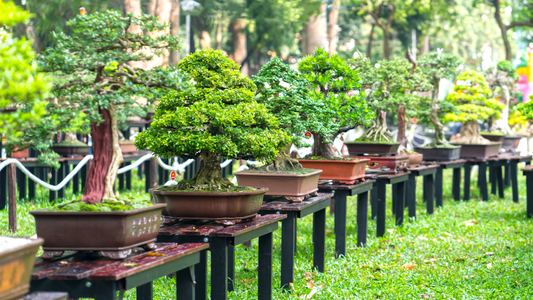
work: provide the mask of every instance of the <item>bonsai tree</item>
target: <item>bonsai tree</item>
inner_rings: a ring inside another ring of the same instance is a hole
[[[368,124],[373,117],[373,113],[369,108],[360,90],[361,86],[360,71],[354,69],[336,54],[330,56],[323,48],[318,48],[314,55],[304,57],[298,64],[298,68],[308,82],[310,93],[312,98],[323,103],[328,110],[328,121],[323,125],[330,127],[331,131],[328,133],[317,131],[312,131],[314,142],[311,155],[330,159],[338,156],[334,151],[332,144],[337,135],[346,132],[359,126]]]
[[[387,127],[386,118],[386,113],[396,113],[401,106],[405,107],[408,115],[413,113],[414,106],[420,97],[410,92],[421,88],[423,80],[420,73],[414,64],[403,58],[397,58],[393,60],[384,60],[372,65],[369,59],[361,55],[352,61],[352,66],[362,74],[362,81],[365,87],[372,89],[368,94],[367,101],[369,108],[375,112],[375,117],[370,127],[359,141],[378,142],[391,142],[392,138],[391,133]]]
[[[274,158],[283,145],[289,143],[290,139],[286,132],[278,127],[278,121],[265,106],[254,100],[256,87],[250,79],[241,75],[239,66],[219,50],[205,49],[191,54],[179,62],[178,68],[189,75],[191,84],[190,89],[170,93],[158,103],[150,128],[140,133],[134,142],[137,148],[151,151],[162,157],[170,157],[174,156],[189,157],[201,156],[203,160],[199,169],[192,179],[180,181],[177,186],[177,190],[195,191],[202,190],[218,191],[231,190],[235,186],[226,178],[222,177],[220,162],[221,158],[235,158],[252,157],[269,160]]]
[[[302,167],[296,159],[291,158],[290,151],[292,145],[303,146],[302,139],[307,132],[311,132],[324,136],[332,136],[336,133],[330,125],[330,118],[335,112],[320,99],[311,97],[307,86],[307,82],[297,71],[292,69],[287,65],[283,63],[279,57],[274,57],[262,67],[257,75],[252,78],[257,87],[256,98],[257,102],[264,105],[279,120],[280,128],[286,132],[291,138],[274,159],[268,163],[265,170],[270,170],[274,168],[277,170],[289,170],[295,168],[301,169]]]
[[[449,142],[445,139],[444,132],[444,127],[440,120],[444,113],[454,112],[455,106],[448,101],[440,101],[439,96],[441,88],[440,85],[441,79],[450,79],[454,77],[458,68],[461,63],[459,58],[455,55],[438,52],[430,52],[423,55],[418,62],[420,69],[431,84],[431,92],[432,92],[430,100],[422,103],[421,108],[428,108],[429,111],[418,110],[422,118],[427,117],[435,129],[435,138],[433,146],[438,147],[448,147],[450,146]]]
[[[168,24],[160,24],[155,17],[145,15],[137,17],[131,14],[123,17],[116,11],[78,16],[66,24],[72,28],[73,35],[68,37],[65,33],[54,34],[58,48],[46,50],[40,59],[43,70],[61,75],[63,80],[53,87],[53,98],[47,106],[48,113],[42,121],[31,126],[25,132],[24,139],[30,144],[36,145],[42,150],[49,146],[52,135],[60,131],[89,131],[92,137],[94,158],[86,180],[84,194],[81,200],[90,203],[96,203],[106,199],[114,199],[113,187],[116,180],[117,171],[123,160],[119,145],[119,137],[117,123],[117,112],[135,111],[142,107],[140,98],[145,98],[148,103],[163,96],[170,90],[179,90],[182,78],[176,70],[157,68],[146,70],[134,68],[131,63],[151,60],[152,55],[160,55],[164,51],[179,48],[177,38],[165,33],[152,38],[151,32],[163,32],[168,29]],[[132,26],[138,26],[144,30],[146,34],[127,31]],[[42,159],[51,161],[52,156],[43,156]]]
[[[490,131],[501,131],[507,134],[512,134],[512,131],[509,125],[509,112],[511,101],[511,91],[516,88],[516,84],[519,78],[516,74],[516,69],[510,61],[504,60],[499,62],[496,67],[489,68],[486,73],[486,78],[494,95],[502,101],[504,105],[504,109],[502,113],[502,118],[493,124]]]
[[[445,121],[458,121],[463,122],[460,133],[460,137],[454,140],[454,143],[471,144],[488,144],[491,142],[480,135],[478,120],[499,119],[503,105],[496,100],[490,98],[492,93],[483,74],[473,71],[465,71],[458,76],[456,84],[452,93],[446,99],[457,106],[458,113],[448,113],[445,117]]]
[[[30,17],[29,13],[19,8],[12,2],[0,1],[0,123],[0,135],[7,136],[14,145],[20,145],[18,140],[22,134],[23,129],[35,121],[45,113],[46,101],[43,100],[48,96],[50,88],[47,77],[43,73],[39,73],[37,65],[34,61],[35,53],[32,49],[31,42],[14,38],[4,30],[14,26],[19,23],[27,21]]]

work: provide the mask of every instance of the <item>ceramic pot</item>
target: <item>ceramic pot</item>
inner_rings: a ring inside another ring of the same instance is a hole
[[[409,158],[409,162],[408,164],[410,168],[412,168],[419,167],[421,163],[423,160],[424,155],[420,153],[415,153],[417,152],[408,154]]]
[[[492,142],[503,142],[505,137],[505,135],[503,134],[481,134],[481,136],[488,140]]]
[[[502,146],[502,150],[505,150],[505,152],[515,152],[522,138],[522,136],[505,136],[503,142]]]
[[[224,224],[234,224],[242,220],[253,218],[260,209],[263,202],[263,197],[270,190],[267,188],[260,188],[249,192],[229,192],[225,193],[209,192],[183,192],[159,191],[156,189],[151,189],[152,202],[163,203],[167,203],[167,207],[162,214],[179,219],[191,219],[212,220]]]
[[[498,155],[503,142],[494,142],[490,144],[456,144],[461,146],[461,152],[460,157],[462,158],[479,159],[483,159]]]
[[[119,143],[120,147],[122,153],[132,153],[137,152],[137,148],[136,147],[133,143],[134,142],[121,142]]]
[[[382,173],[395,174],[399,172],[407,171],[409,164],[409,155],[397,155],[393,156],[351,156],[349,157],[361,159],[365,158],[370,160],[368,163],[368,168],[367,172],[372,173]]]
[[[84,156],[88,155],[90,147],[87,145],[65,145],[55,144],[57,145],[53,145],[52,150],[62,156],[67,157],[75,156],[79,155]]]
[[[30,149],[28,148],[27,148],[23,150],[18,150],[18,148],[15,148],[11,153],[11,158],[28,158],[29,156]]]
[[[447,148],[441,148],[437,147],[433,148],[424,147],[422,148],[415,148],[415,151],[423,155],[423,159],[426,161],[452,161],[460,159],[461,147]]]
[[[4,248],[0,247],[0,299],[4,299],[8,300],[15,299],[19,299],[25,294],[29,293],[31,274],[33,269],[36,256],[38,250],[44,239],[29,239],[10,237],[0,237],[5,243],[16,242],[18,246],[13,247],[9,246]],[[25,241],[25,243],[21,243],[21,239]]]
[[[316,169],[324,171],[320,175],[319,180],[334,180],[346,184],[353,184],[356,180],[364,177],[367,164],[370,159],[346,160],[314,160],[298,159],[299,163],[305,168]]]
[[[268,188],[270,190],[264,195],[270,195],[285,196],[287,199],[298,202],[303,200],[305,196],[318,191],[318,181],[322,170],[313,170],[315,171],[305,174],[278,174],[258,173],[254,173],[243,171],[235,173],[236,174],[239,186],[260,186]]]
[[[42,258],[47,259],[62,255],[64,250],[85,251],[100,251],[103,256],[114,259],[122,259],[129,255],[134,247],[142,246],[148,249],[152,249],[159,231],[162,210],[166,207],[166,204],[156,204],[148,207],[126,211],[106,212],[49,212],[44,209],[30,212],[34,217],[37,235],[45,240],[43,247],[44,252]]]
[[[346,142],[345,145],[347,146],[350,156],[357,156],[367,154],[377,154],[384,155],[388,156],[397,154],[400,143],[372,143],[364,142],[366,143],[354,142]]]

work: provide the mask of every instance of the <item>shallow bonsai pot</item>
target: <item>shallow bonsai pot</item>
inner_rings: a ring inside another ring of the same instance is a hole
[[[90,147],[87,145],[63,145],[57,144],[52,146],[52,150],[62,156],[68,157],[73,156],[79,155],[84,156],[88,155]]]
[[[243,171],[235,173],[236,174],[239,186],[259,186],[266,187],[269,191],[264,195],[273,195],[284,196],[290,200],[297,201],[302,201],[305,196],[318,191],[318,181],[322,170],[313,170],[315,171],[305,174],[278,174],[258,173],[254,173]]]
[[[133,143],[134,142],[121,142],[119,143],[120,147],[122,153],[132,153],[137,152],[137,148],[136,147]]]
[[[494,142],[502,142],[504,141],[505,135],[503,134],[481,134],[482,137],[489,140],[489,141]]]
[[[44,210],[31,211],[30,214],[34,215],[37,235],[45,240],[43,247],[44,252],[42,258],[51,258],[62,255],[64,250],[85,251],[100,251],[103,256],[115,259],[122,259],[131,253],[132,248],[140,246],[150,249],[154,248],[154,241],[158,234],[161,220],[161,213],[167,204],[156,204],[148,207],[126,211],[106,212],[49,212]]]
[[[399,172],[407,171],[409,164],[409,155],[397,155],[395,156],[351,156],[349,157],[361,159],[365,158],[370,160],[368,163],[368,173],[384,173],[395,174]]]
[[[263,197],[270,190],[267,188],[258,188],[257,190],[248,192],[228,192],[224,193],[216,192],[188,192],[160,191],[156,189],[151,189],[152,202],[163,203],[167,203],[167,208],[163,211],[163,215],[170,216],[179,219],[191,219],[212,220],[224,224],[233,224],[245,219],[253,218],[260,209],[263,202]]]
[[[29,292],[31,274],[33,269],[36,256],[38,250],[44,239],[27,239],[11,237],[2,237],[2,238],[22,240],[26,240],[28,242],[18,246],[5,249],[0,248],[0,299],[4,299],[8,300],[15,299],[19,299],[25,294]]]
[[[366,143],[358,142],[346,142],[345,145],[347,146],[350,156],[357,156],[367,154],[395,155],[397,154],[400,143],[374,143],[364,142]]]
[[[504,138],[502,146],[502,150],[505,150],[505,152],[515,152],[518,146],[520,141],[522,138],[522,136],[512,136],[508,135],[504,137]]]
[[[23,150],[18,150],[18,148],[15,148],[11,153],[11,158],[28,158],[29,156],[29,148],[27,148]]]
[[[319,180],[335,180],[347,184],[353,184],[356,180],[364,177],[367,164],[370,160],[366,158],[365,159],[351,160],[316,160],[298,159],[299,163],[305,168],[316,169],[324,171],[320,175]]]
[[[438,147],[430,148],[426,147],[420,148],[415,148],[416,152],[423,154],[423,159],[426,161],[452,161],[460,159],[461,149],[460,145],[452,148],[442,148]]]
[[[420,153],[418,153],[414,152],[416,153],[411,153],[407,154],[409,158],[408,166],[411,168],[419,167],[421,163],[423,160],[424,155]]]
[[[461,152],[460,157],[463,158],[479,159],[483,159],[498,155],[503,142],[493,142],[490,144],[456,144],[461,146]]]

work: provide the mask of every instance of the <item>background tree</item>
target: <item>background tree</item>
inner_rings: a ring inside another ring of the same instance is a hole
[[[456,105],[458,113],[450,113],[445,116],[445,121],[456,121],[463,122],[460,133],[460,137],[455,139],[453,143],[468,144],[488,144],[491,142],[480,135],[478,120],[485,121],[491,118],[495,120],[499,118],[503,105],[496,100],[491,98],[492,93],[483,74],[473,71],[465,71],[458,76],[456,84],[454,88],[454,92],[447,96],[447,100]]]
[[[516,69],[512,62],[505,60],[498,62],[497,67],[491,67],[485,72],[487,81],[493,93],[493,95],[502,100],[504,107],[503,111],[501,115],[502,118],[496,121],[491,129],[493,131],[500,131],[510,135],[512,131],[509,125],[509,112],[511,100],[511,91],[516,90],[516,84],[520,78],[516,73]]]
[[[135,24],[148,33],[167,29],[169,25],[161,24],[152,16],[144,15],[136,18],[132,13],[123,18],[119,12],[110,11],[105,13],[96,13],[77,17],[66,24],[72,28],[73,36],[69,36],[64,33],[55,34],[57,49],[48,48],[41,58],[43,71],[63,74],[64,80],[54,86],[53,93],[55,99],[48,104],[47,109],[49,113],[41,122],[34,124],[25,131],[24,139],[26,143],[44,148],[50,143],[50,137],[59,131],[67,131],[90,130],[94,157],[87,177],[82,201],[94,203],[107,199],[114,199],[113,187],[116,180],[117,171],[122,161],[122,156],[119,146],[117,116],[130,113],[135,115],[144,106],[137,100],[141,97],[148,99],[148,103],[161,97],[168,90],[181,88],[181,77],[177,71],[158,68],[147,71],[129,66],[129,62],[146,62],[152,58],[139,50],[149,48],[154,55],[161,54],[164,49],[178,49],[177,38],[168,35],[161,35],[156,39],[148,35],[127,32],[131,25]]]
[[[281,147],[289,142],[289,137],[284,131],[278,128],[278,121],[265,107],[254,100],[255,86],[251,80],[241,75],[238,65],[219,50],[204,49],[187,56],[178,64],[178,68],[190,76],[192,84],[190,89],[171,93],[162,99],[158,105],[150,128],[140,133],[137,137],[135,143],[138,148],[151,151],[162,157],[192,157],[201,156],[203,160],[199,169],[192,179],[179,181],[177,190],[207,190],[214,191],[228,189],[234,185],[226,178],[222,177],[220,163],[221,157],[230,158],[255,157],[257,159],[273,159]]]
[[[30,14],[18,7],[12,2],[0,1],[0,123],[0,135],[7,135],[12,143],[17,144],[23,129],[34,122],[44,114],[46,104],[44,100],[48,95],[50,88],[49,79],[43,74],[38,72],[37,65],[34,61],[35,53],[32,48],[32,43],[23,39],[14,38],[4,30],[26,21],[30,18]]]
[[[448,79],[452,80],[461,64],[460,60],[457,56],[439,51],[437,51],[427,53],[420,57],[418,62],[420,70],[421,70],[431,84],[431,100],[425,105],[421,105],[421,110],[418,110],[422,116],[420,117],[427,117],[435,129],[435,135],[434,146],[439,147],[444,147],[449,146],[449,142],[445,139],[444,132],[444,127],[440,121],[443,112],[451,112],[454,106],[445,100],[440,102],[439,97],[441,89],[441,79]],[[429,110],[423,111],[427,106]]]
[[[327,124],[331,121],[326,117],[334,113],[324,102],[310,96],[307,81],[295,70],[283,63],[281,59],[273,56],[272,60],[265,64],[260,70],[257,76],[253,76],[253,82],[257,85],[256,99],[259,103],[265,105],[270,112],[279,120],[280,128],[284,130],[291,138],[290,142],[286,144],[276,157],[274,161],[268,163],[267,171],[274,167],[277,170],[289,170],[295,168],[303,168],[296,159],[292,159],[290,155],[291,146],[295,144],[300,147],[306,144],[302,142],[305,132],[313,132],[325,136],[330,136],[334,134],[333,129]]]
[[[372,112],[368,107],[361,92],[360,71],[354,69],[336,54],[330,56],[323,48],[318,48],[314,55],[304,57],[298,64],[298,68],[308,82],[311,95],[315,100],[323,102],[334,113],[328,116],[330,121],[324,124],[331,126],[333,134],[328,135],[318,132],[312,132],[314,140],[312,152],[311,156],[318,156],[330,159],[338,156],[335,152],[332,146],[332,142],[339,134],[355,128],[358,126],[368,124],[373,116]]]

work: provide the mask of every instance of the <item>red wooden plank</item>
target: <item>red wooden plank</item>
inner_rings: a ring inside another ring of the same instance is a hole
[[[365,177],[366,181],[355,184],[324,184],[318,185],[319,190],[351,190],[364,185],[372,184],[376,181],[372,180],[375,176],[374,174],[366,174]]]
[[[262,205],[261,210],[268,211],[300,211],[304,209],[309,206],[313,205],[317,202],[324,201],[332,197],[334,194],[326,193],[319,193],[317,196],[309,198],[301,202],[293,202],[286,200],[278,200],[269,202]]]
[[[190,228],[194,226],[196,226],[195,225],[188,223],[179,223],[177,224],[168,226],[164,226],[160,228],[159,235],[178,235],[182,230]]]
[[[209,236],[226,237],[231,237],[236,236],[260,227],[280,221],[286,218],[287,216],[283,214],[270,214],[268,215],[260,216],[248,222],[239,223],[235,225],[227,227],[222,230],[213,233]]]
[[[180,235],[199,236],[207,236],[216,231],[218,231],[224,228],[224,226],[223,225],[215,224],[207,224],[205,225],[197,226],[193,226],[189,228],[184,229],[179,232]]]
[[[137,255],[125,261],[97,271],[89,276],[89,280],[113,280],[115,281],[140,272],[166,263],[171,261],[208,248],[210,244],[206,243],[187,243],[168,247],[160,251],[155,251]],[[138,264],[134,266],[124,264]]]

